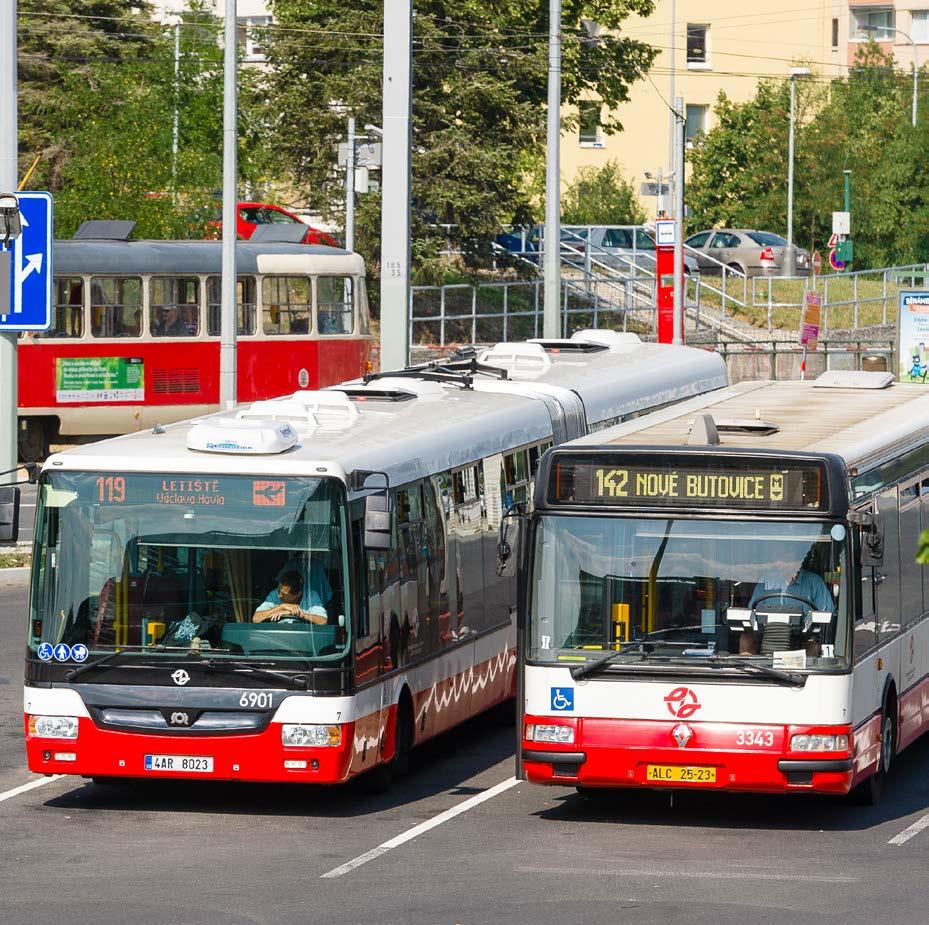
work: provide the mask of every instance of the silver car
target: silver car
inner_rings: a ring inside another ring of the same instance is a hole
[[[695,257],[702,273],[711,274],[721,274],[723,265],[748,276],[784,275],[787,241],[782,236],[766,231],[739,229],[718,229],[694,234],[685,240],[688,254]],[[810,274],[811,263],[809,251],[795,246],[795,273],[799,276],[806,276]]]

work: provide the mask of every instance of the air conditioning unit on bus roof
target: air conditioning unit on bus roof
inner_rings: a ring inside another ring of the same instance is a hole
[[[296,445],[297,435],[292,425],[285,421],[276,421],[265,419],[245,419],[237,417],[227,418],[218,417],[205,420],[191,428],[187,437],[187,447],[192,451],[239,455],[277,454],[287,451]]]

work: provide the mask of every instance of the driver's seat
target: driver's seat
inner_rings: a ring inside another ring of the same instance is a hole
[[[771,655],[776,651],[782,651],[789,650],[791,645],[791,627],[789,622],[779,622],[773,623],[769,619],[764,626],[760,647],[760,655]]]

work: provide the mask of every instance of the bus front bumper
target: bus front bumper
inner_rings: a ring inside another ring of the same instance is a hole
[[[354,723],[343,724],[340,745],[324,747],[295,747],[282,745],[281,723],[271,723],[261,732],[244,735],[197,736],[188,734],[157,735],[101,729],[88,717],[79,718],[78,736],[74,739],[48,738],[30,733],[27,714],[24,723],[28,767],[34,773],[76,775],[85,777],[171,779],[201,779],[260,782],[337,783],[349,778],[353,755]],[[152,757],[211,759],[207,762],[152,761]],[[211,767],[210,771],[177,769],[182,763],[192,767]],[[176,765],[172,770],[155,769],[160,764]]]
[[[784,743],[789,741],[793,727],[779,727],[772,747],[724,748],[713,742],[726,737],[720,732],[725,723],[702,728],[700,723],[689,723],[693,735],[688,747],[672,744],[674,723],[619,720],[596,720],[596,734],[585,735],[585,720],[576,720],[574,743],[551,745],[525,739],[526,726],[551,723],[551,717],[524,717],[522,756],[524,773],[530,782],[549,785],[613,788],[684,788],[775,793],[808,792],[846,794],[853,784],[854,762],[850,753],[805,755],[785,750]]]

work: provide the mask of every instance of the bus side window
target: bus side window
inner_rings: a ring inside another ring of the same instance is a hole
[[[54,309],[51,328],[45,332],[36,332],[36,337],[43,338],[49,337],[62,338],[81,338],[84,333],[84,308],[83,304],[84,282],[81,277],[55,277],[54,296]]]
[[[879,574],[879,569],[871,564],[866,551],[867,535],[860,529],[856,527],[853,532],[854,544],[854,557],[859,573],[860,580],[858,584],[854,602],[854,652],[856,660],[875,647],[877,643],[877,628],[875,610],[875,576]]]
[[[900,556],[899,521],[897,489],[895,486],[879,494],[877,501],[877,522],[883,533],[883,566],[875,570],[881,580],[875,580],[877,606],[876,611],[879,630],[882,640],[899,632],[901,625],[901,579]]]
[[[915,564],[919,544],[920,526],[920,484],[918,480],[900,488],[900,520],[901,606],[902,624],[907,626],[920,619],[924,612],[923,585],[923,568]]]

